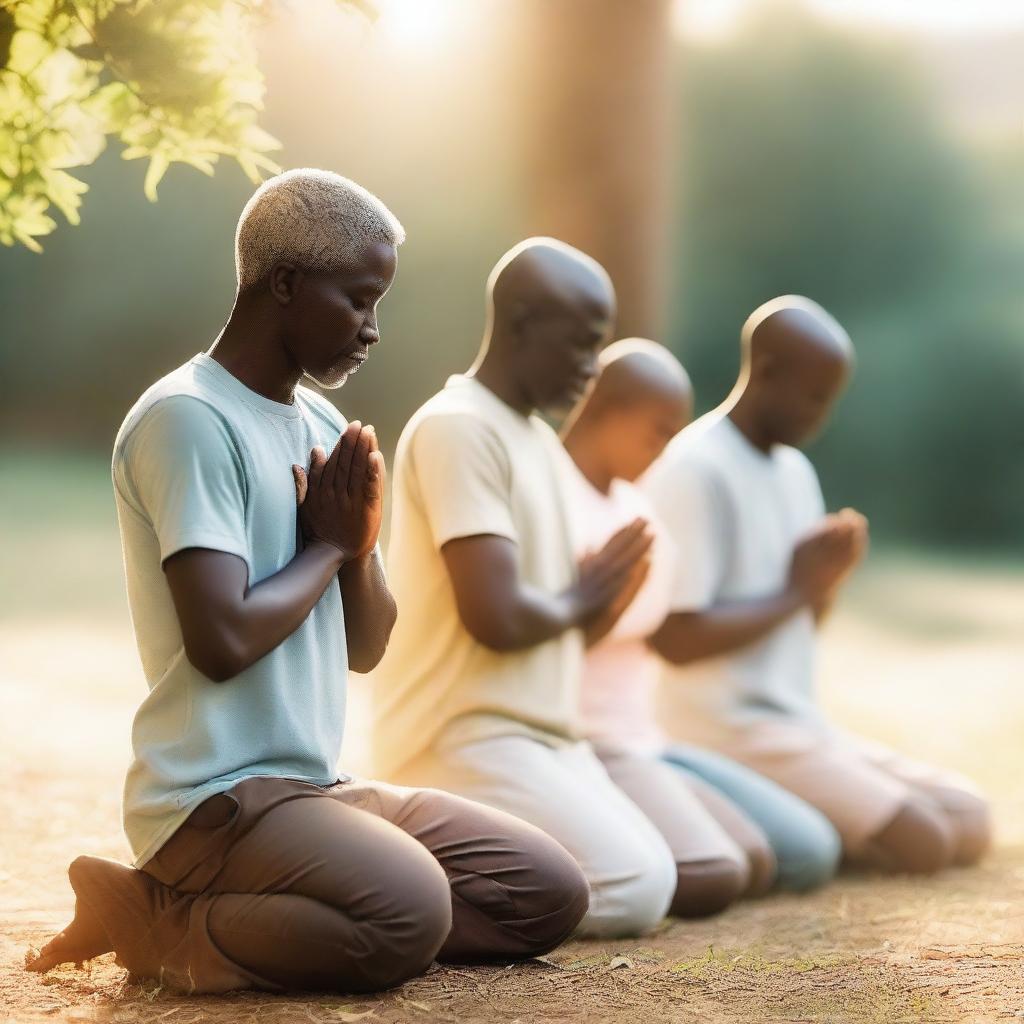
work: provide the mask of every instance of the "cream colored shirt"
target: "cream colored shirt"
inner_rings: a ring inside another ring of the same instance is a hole
[[[386,655],[373,676],[373,748],[376,774],[386,779],[432,744],[459,744],[493,736],[524,733],[556,745],[576,736],[576,710],[583,655],[581,631],[572,630],[528,650],[498,653],[472,638],[458,615],[453,588],[440,551],[446,542],[470,536],[494,535],[511,539],[517,546],[521,581],[549,593],[563,592],[575,579],[574,545],[565,513],[566,474],[573,468],[555,433],[537,416],[521,416],[475,379],[454,375],[443,389],[415,413],[399,439],[394,468],[393,513],[388,561],[389,581],[398,606],[398,619]]]
[[[815,527],[826,511],[816,473],[806,456],[795,448],[777,444],[767,455],[755,448],[725,414],[715,410],[678,434],[641,483],[676,545],[679,565],[671,602],[672,611],[699,611],[720,603],[762,598],[780,592],[786,586],[794,546]],[[817,722],[814,685],[817,632],[812,612],[804,608],[759,640],[739,650],[680,667],[666,667],[658,700],[660,725],[675,739],[715,745],[737,728],[768,716],[790,715]]]

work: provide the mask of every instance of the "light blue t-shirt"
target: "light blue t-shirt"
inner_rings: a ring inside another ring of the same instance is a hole
[[[250,586],[280,571],[296,556],[299,538],[292,464],[308,465],[311,448],[320,444],[329,453],[347,424],[330,403],[306,388],[297,388],[293,405],[279,404],[251,390],[208,355],[200,354],[150,387],[128,414],[115,441],[112,468],[131,616],[149,692],[136,713],[132,733],[133,758],[124,787],[124,826],[138,867],[151,858],[200,802],[250,776],[290,777],[324,785],[336,781],[344,721],[348,663],[342,602],[338,580],[332,582],[302,625],[272,651],[233,679],[215,684],[186,659],[181,630],[161,563],[177,552],[194,546],[229,552],[246,560]]]

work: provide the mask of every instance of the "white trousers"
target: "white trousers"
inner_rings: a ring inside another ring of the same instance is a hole
[[[615,785],[588,742],[555,747],[526,736],[509,735],[429,750],[408,764],[393,781],[447,790],[508,812],[548,832],[578,861],[591,887],[590,907],[577,934],[594,937],[617,937],[641,934],[651,930],[665,915],[674,896],[677,878],[676,860],[665,838],[629,797]]]

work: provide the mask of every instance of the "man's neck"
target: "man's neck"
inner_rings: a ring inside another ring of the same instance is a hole
[[[476,380],[498,397],[503,402],[516,412],[525,417],[530,416],[535,410],[532,404],[522,392],[515,377],[496,355],[492,349],[488,349],[484,356],[478,360],[466,375]]]
[[[727,410],[726,414],[735,426],[751,445],[767,456],[776,442],[767,433],[761,425],[748,392],[743,391],[735,399]]]
[[[581,473],[596,490],[603,494],[609,494],[614,476],[607,465],[603,452],[584,423],[578,419],[569,426],[563,437],[563,445]]]
[[[249,388],[268,399],[284,404],[293,404],[295,390],[304,373],[293,361],[265,318],[243,301],[237,300],[227,323],[207,354]]]

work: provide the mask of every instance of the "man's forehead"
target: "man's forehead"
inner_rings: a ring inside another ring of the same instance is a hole
[[[357,251],[347,265],[337,269],[333,276],[349,285],[385,288],[393,278],[397,267],[397,251],[393,247],[380,242]]]

